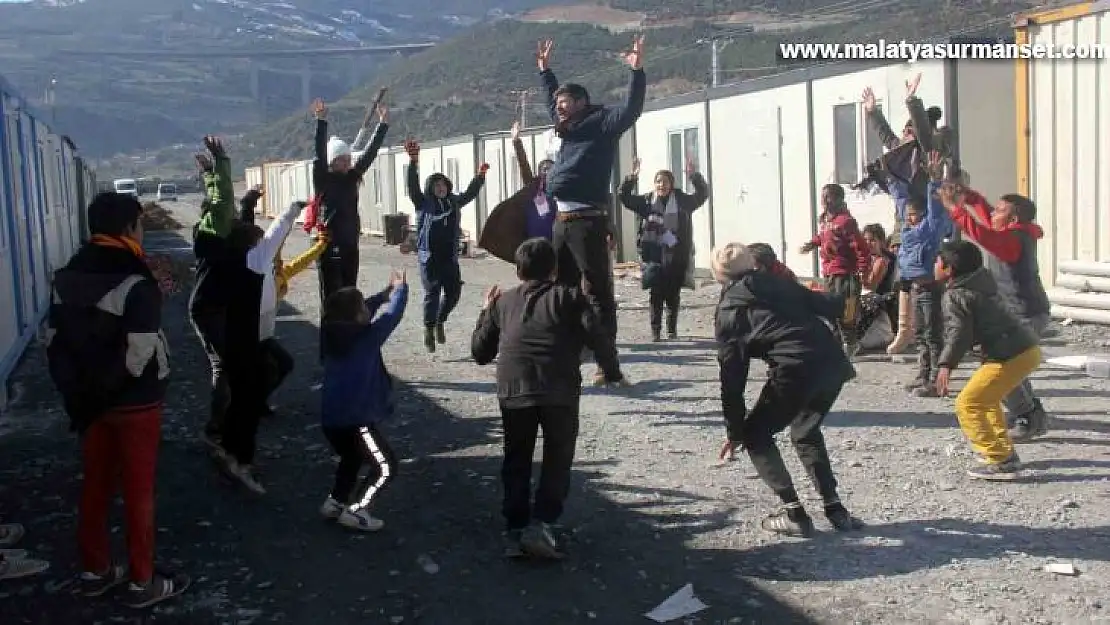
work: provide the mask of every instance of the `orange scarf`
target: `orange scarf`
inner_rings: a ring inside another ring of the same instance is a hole
[[[90,243],[94,245],[124,249],[129,251],[139,258],[144,258],[144,253],[141,244],[133,239],[125,236],[93,235],[90,239]]]

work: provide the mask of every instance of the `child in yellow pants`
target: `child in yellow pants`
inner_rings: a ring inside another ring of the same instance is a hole
[[[947,394],[951,372],[973,345],[980,345],[983,362],[956,398],[955,408],[960,426],[975,451],[980,455],[981,465],[968,470],[970,478],[987,480],[1013,480],[1020,476],[1020,461],[1008,432],[1001,400],[1036,369],[1042,359],[1036,337],[1012,314],[999,303],[997,286],[990,272],[983,267],[982,253],[973,243],[962,241],[943,244],[934,268],[936,280],[948,283],[942,302],[945,322],[945,344],[940,357],[936,386],[941,397]]]

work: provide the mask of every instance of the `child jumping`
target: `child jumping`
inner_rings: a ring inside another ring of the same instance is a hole
[[[453,182],[440,172],[430,175],[421,190],[418,167],[420,147],[416,141],[408,140],[404,146],[410,158],[407,174],[408,194],[417,211],[417,247],[424,292],[424,340],[427,351],[434,354],[437,343],[442,344],[446,342],[444,325],[449,315],[460,301],[462,283],[459,256],[461,209],[476,198],[484,183],[488,165],[483,164],[475,177],[461,195],[453,193]]]
[[[972,242],[963,241],[942,246],[935,268],[936,279],[948,283],[943,299],[946,333],[945,347],[940,357],[936,383],[938,393],[943,396],[947,394],[951,371],[957,367],[964,354],[975,344],[981,347],[983,363],[972,375],[956,399],[955,408],[960,426],[984,464],[968,471],[970,478],[985,480],[1014,480],[1020,475],[1020,462],[1010,435],[1002,408],[1002,399],[1021,383],[1040,364],[1041,356],[1036,335],[1000,302],[998,287],[992,275],[983,265],[983,255]]]
[[[321,508],[321,514],[348,528],[363,531],[378,531],[385,522],[370,515],[368,508],[376,496],[393,477],[397,466],[394,454],[377,426],[394,415],[393,384],[382,357],[381,348],[402,319],[408,296],[408,287],[404,272],[392,273],[389,288],[367,299],[357,288],[347,287],[336,291],[327,299],[322,324],[324,367],[321,420],[325,436],[340,459],[331,493]],[[369,461],[376,466],[365,479],[357,497],[353,495],[361,466]],[[375,313],[384,303],[387,308],[374,320]]]

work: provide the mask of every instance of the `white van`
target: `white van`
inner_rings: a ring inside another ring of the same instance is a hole
[[[139,198],[139,192],[136,180],[132,179],[118,179],[113,181],[113,185],[115,192],[134,196],[135,198]]]
[[[173,184],[164,183],[159,185],[157,191],[157,201],[177,201],[178,197],[176,184]]]

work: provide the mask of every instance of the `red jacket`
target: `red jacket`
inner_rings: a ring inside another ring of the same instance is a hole
[[[958,205],[951,209],[950,214],[953,221],[969,238],[977,242],[985,249],[1003,262],[1011,265],[1018,262],[1023,251],[1023,241],[1019,233],[1025,233],[1035,241],[1044,237],[1043,229],[1035,223],[1010,223],[998,231],[991,226],[991,215],[993,209],[984,197],[976,191],[969,190],[965,192],[963,205]],[[971,215],[969,210],[975,211],[981,222]]]
[[[818,234],[811,239],[810,243],[817,246],[821,263],[821,272],[826,277],[860,275],[869,267],[870,252],[856,221],[847,210],[833,215],[826,214],[822,216]]]

